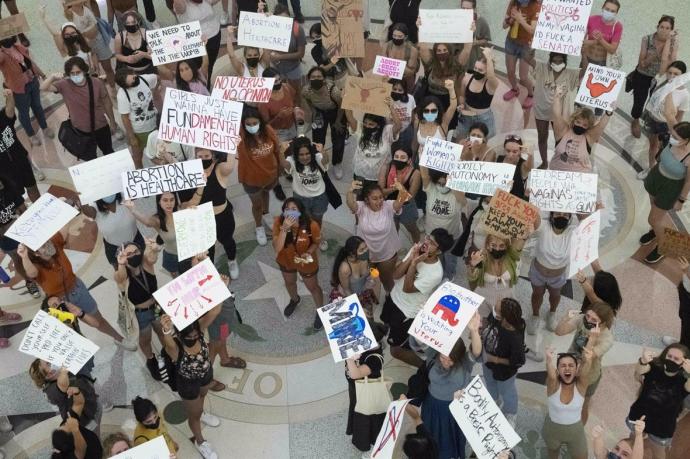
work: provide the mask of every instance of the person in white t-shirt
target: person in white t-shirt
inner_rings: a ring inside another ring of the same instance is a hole
[[[416,103],[414,97],[408,93],[408,89],[405,80],[398,80],[392,79],[388,81],[392,86],[391,97],[393,101],[393,105],[401,124],[400,132],[398,141],[411,145],[414,134],[414,128],[412,121],[416,107]],[[393,120],[388,121],[392,123]]]
[[[158,138],[158,130],[156,129],[150,133],[144,151],[144,166],[149,167],[156,165],[168,164],[196,159],[195,154],[194,147],[164,140]]]
[[[116,83],[120,88],[117,94],[118,111],[121,117],[134,162],[137,168],[143,167],[142,160],[143,150],[147,143],[149,134],[157,128],[158,111],[154,104],[154,96],[153,92],[158,83],[158,79],[155,74],[137,75],[136,71],[128,67],[123,67],[116,72]]]
[[[381,320],[390,327],[388,339],[392,356],[404,362],[417,367],[421,366],[423,362],[415,351],[411,350],[407,341],[408,331],[415,317],[433,291],[441,284],[443,277],[443,269],[440,257],[453,246],[453,238],[445,229],[437,228],[425,237],[424,241],[413,246],[403,260],[397,264],[394,274],[395,284],[390,295],[386,297],[381,314]]]

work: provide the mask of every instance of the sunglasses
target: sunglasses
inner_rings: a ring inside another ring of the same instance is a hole
[[[522,139],[519,135],[511,134],[510,134],[505,137],[505,141],[510,141],[512,140],[520,142],[522,141]]]
[[[438,113],[438,110],[436,109],[425,109],[424,108],[423,113]]]

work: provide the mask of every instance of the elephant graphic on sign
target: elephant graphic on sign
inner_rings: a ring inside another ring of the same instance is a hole
[[[445,321],[450,325],[454,327],[458,324],[458,320],[456,319],[456,315],[459,311],[460,303],[459,299],[451,295],[444,295],[439,300],[432,310],[432,314],[437,315],[441,311],[441,319]]]

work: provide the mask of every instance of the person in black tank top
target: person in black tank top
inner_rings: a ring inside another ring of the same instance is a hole
[[[134,11],[128,11],[123,18],[125,25],[125,30],[120,31],[118,39],[115,40],[115,49],[117,64],[118,68],[125,66],[135,70],[137,74],[152,73],[158,73],[157,68],[153,66],[149,47],[145,37],[145,30],[141,27],[142,21],[138,13]],[[134,50],[127,39],[131,36],[135,41],[138,34],[140,37],[140,46]]]
[[[412,151],[410,147],[397,140],[391,146],[391,150],[393,159],[388,169],[382,169],[379,175],[379,185],[382,189],[386,200],[397,200],[398,196],[398,192],[393,185],[396,181],[400,182],[411,195],[410,199],[404,204],[400,215],[395,217],[396,228],[399,230],[400,223],[407,229],[414,244],[420,241],[421,235],[417,225],[418,214],[415,199],[415,195],[420,192],[421,186],[421,175],[419,171],[412,163]]]
[[[529,177],[529,172],[533,167],[533,161],[532,152],[523,146],[523,142],[520,136],[514,135],[508,135],[504,142],[504,146],[505,154],[497,158],[496,162],[503,163],[515,164],[516,167],[513,179],[513,184],[510,193],[526,201],[529,201],[526,191],[526,184]],[[528,160],[523,159],[521,155],[524,150],[528,155]]]

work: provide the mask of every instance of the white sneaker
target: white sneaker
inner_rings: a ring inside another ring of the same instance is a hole
[[[647,175],[649,174],[650,170],[649,168],[645,168],[637,174],[637,178],[638,180],[642,180],[646,179]]]
[[[554,332],[558,324],[558,322],[556,318],[556,313],[554,312],[550,312],[549,310],[547,317],[546,323],[546,327],[549,331]]]
[[[12,431],[13,426],[12,425],[6,417],[3,417],[0,421],[0,432],[5,433]]]
[[[30,160],[32,170],[35,177],[38,181],[42,181],[45,180],[45,175],[41,169],[31,160],[31,162]]]
[[[538,328],[539,328],[539,324],[540,320],[539,316],[533,316],[533,315],[528,318],[527,323],[526,330],[529,335],[535,335]]]
[[[123,339],[122,341],[118,341],[114,339],[114,343],[118,346],[128,351],[135,352],[138,348],[138,346],[133,342],[127,339]]]
[[[30,137],[30,142],[32,146],[33,147],[42,145],[42,142],[39,136],[37,135],[35,135]]]
[[[672,344],[678,343],[680,341],[676,338],[671,336],[666,335],[662,337],[662,341],[665,346],[668,346]]]
[[[328,250],[329,245],[327,240],[323,239],[322,239],[319,246],[320,251],[324,252]]]
[[[536,362],[541,362],[545,359],[544,358],[543,354],[539,352],[528,348],[525,354],[526,358]]]
[[[267,239],[265,230],[262,225],[261,227],[256,227],[255,232],[256,230],[256,239],[259,245],[264,247],[267,243]]]
[[[230,276],[231,279],[236,280],[239,276],[239,266],[236,260],[230,260],[228,263],[229,272]]]
[[[202,412],[200,419],[202,423],[210,427],[217,427],[219,426],[221,422],[219,418],[214,415],[211,414],[206,412]]]
[[[43,133],[47,138],[52,139],[55,137],[55,133],[53,129],[50,127],[45,128],[47,129],[43,129]]]
[[[205,459],[218,459],[218,456],[211,445],[207,440],[202,443],[198,444],[194,441],[195,446],[201,455]]]
[[[122,130],[118,127],[115,131],[114,136],[115,139],[119,141],[123,140],[124,138],[124,134]]]
[[[226,26],[228,25],[230,21],[229,14],[227,11],[223,11],[221,14],[220,19],[220,25],[222,26]]]
[[[335,174],[336,179],[340,180],[343,176],[343,172],[341,164],[339,164],[333,166],[334,176]]]

